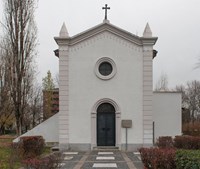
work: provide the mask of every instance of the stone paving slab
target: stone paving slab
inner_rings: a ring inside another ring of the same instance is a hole
[[[64,156],[64,160],[63,158],[64,162],[69,161],[80,161],[80,159],[84,156],[82,155],[71,155],[67,156]]]
[[[65,158],[63,159],[68,161],[73,159],[75,157],[71,156],[70,156],[63,157]]]
[[[62,155],[84,155],[86,153],[81,151],[80,152],[68,151],[62,151],[64,152],[60,152],[64,154]]]
[[[135,154],[132,152],[123,152],[118,150],[110,151],[101,151],[95,150],[90,152],[86,152],[70,153],[65,153],[65,155],[63,155],[63,159],[62,163],[64,163],[64,165],[60,168],[63,169],[115,169],[142,169],[144,168],[142,163],[140,159],[137,157],[141,156],[139,154]],[[101,164],[108,164],[109,167],[99,167],[93,164],[97,163],[101,166]],[[109,166],[109,164],[116,164],[116,166],[114,167]],[[110,152],[108,153],[100,153],[99,155],[99,152]],[[106,159],[106,157],[111,157],[108,159]],[[102,160],[97,159],[97,157],[101,159]],[[113,153],[113,154],[111,153],[112,151]],[[65,161],[64,159],[65,157]],[[114,157],[114,161],[113,159]]]
[[[109,151],[104,150],[106,151],[99,150],[101,151],[95,150],[91,152],[90,155],[99,155],[103,156],[114,155],[121,155],[121,152],[119,150]],[[106,152],[106,154],[98,154],[101,152],[103,152],[101,153]],[[112,154],[107,154],[108,153],[114,153]]]
[[[92,162],[85,162],[81,169],[116,169],[116,167],[108,167],[110,168],[106,167],[102,167],[102,168],[97,167],[93,167],[94,163]],[[129,169],[128,164],[127,166],[126,162],[116,162],[117,169]],[[113,164],[112,162],[111,164]],[[103,163],[104,165],[104,162]]]
[[[93,168],[117,168],[117,164],[115,163],[94,163],[93,166]]]
[[[91,155],[93,156],[89,156],[86,160],[87,161],[95,161],[95,162],[100,160],[95,159],[98,157],[108,157],[106,156],[101,156]],[[120,155],[116,155],[118,156],[112,156],[116,158],[115,159],[111,161],[123,161],[124,161],[123,157]],[[109,161],[111,160],[109,160],[104,159],[104,160],[101,161]],[[109,156],[110,158],[110,155]]]
[[[137,163],[135,160],[134,164],[137,169],[144,169],[143,163],[139,161]]]
[[[131,161],[133,161],[134,164],[137,169],[143,169],[144,168],[143,164],[141,160],[141,157],[139,153],[127,152],[126,154]]]
[[[65,163],[66,164],[62,166],[61,169],[74,169],[74,168],[77,163],[78,162],[67,161],[69,162]]]
[[[100,156],[96,157],[96,160],[115,160],[115,157],[109,156]]]
[[[111,152],[98,152],[98,155],[113,155],[115,153]]]
[[[79,153],[77,152],[63,152],[64,155],[77,155]]]
[[[128,152],[126,153],[128,157],[129,158],[133,161],[141,161],[139,157],[140,157],[139,153],[138,155],[136,155],[132,152]]]

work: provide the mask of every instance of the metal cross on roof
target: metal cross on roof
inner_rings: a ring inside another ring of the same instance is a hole
[[[105,7],[102,7],[103,11],[105,8],[105,20],[107,20],[107,10],[111,8],[107,6],[109,5],[105,4]]]

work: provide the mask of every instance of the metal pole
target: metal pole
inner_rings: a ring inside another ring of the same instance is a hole
[[[155,122],[153,120],[153,146],[155,143]]]
[[[128,139],[127,132],[127,127],[126,130],[126,152],[127,150],[127,137]]]

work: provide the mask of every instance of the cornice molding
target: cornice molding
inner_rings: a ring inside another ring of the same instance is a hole
[[[129,42],[139,46],[148,45],[153,45],[156,43],[157,39],[157,37],[153,37],[147,38],[137,36],[131,33],[113,25],[109,23],[103,23],[76,35],[71,37],[61,38],[63,37],[56,37],[54,38],[58,45],[64,45],[73,46],[79,43],[89,39],[105,32],[109,32],[114,35],[119,37]]]
[[[144,37],[139,38],[141,39],[143,45],[151,45],[151,46],[155,45],[156,41],[157,41],[158,37],[150,37],[148,38]]]

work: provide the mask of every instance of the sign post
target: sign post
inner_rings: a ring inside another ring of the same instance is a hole
[[[126,152],[128,148],[128,128],[132,128],[132,120],[122,120],[122,124],[121,122],[122,128],[125,128],[126,132]]]

